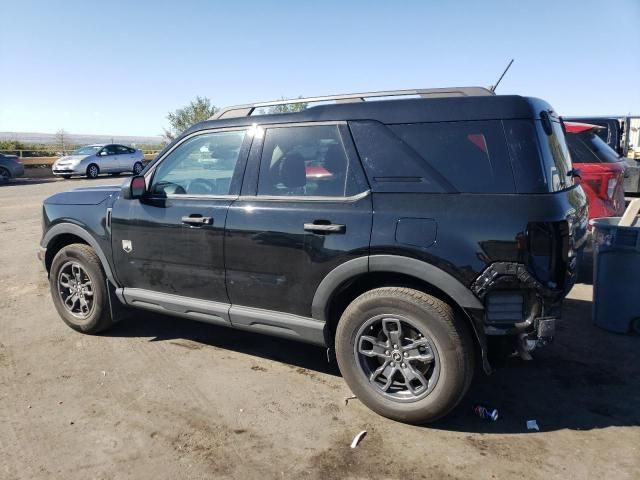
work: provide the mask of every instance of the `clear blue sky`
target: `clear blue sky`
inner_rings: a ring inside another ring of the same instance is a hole
[[[0,0],[0,131],[54,132],[61,128],[73,133],[128,135],[158,135],[166,124],[166,113],[184,105],[197,95],[207,96],[218,106],[302,95],[317,95],[368,90],[492,84],[511,57],[516,60],[497,92],[537,96],[547,100],[562,114],[587,114],[640,113],[640,0],[438,1],[395,2],[391,1],[218,1],[58,1]]]

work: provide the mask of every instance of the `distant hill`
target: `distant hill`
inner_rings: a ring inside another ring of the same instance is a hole
[[[70,143],[77,144],[110,143],[119,143],[128,145],[135,144],[159,144],[164,140],[159,136],[129,136],[107,135],[92,135],[67,133],[66,137]],[[56,143],[55,134],[51,133],[23,132],[0,132],[0,141],[5,140],[15,140],[26,143],[41,144],[51,144]]]

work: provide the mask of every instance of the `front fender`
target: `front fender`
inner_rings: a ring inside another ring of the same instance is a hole
[[[107,256],[97,240],[84,228],[76,224],[66,222],[56,224],[47,230],[41,241],[41,247],[47,249],[52,245],[56,238],[61,235],[68,234],[76,236],[80,238],[93,248],[96,252],[101,262],[106,275],[110,282],[117,287],[119,285],[116,280],[107,257]]]

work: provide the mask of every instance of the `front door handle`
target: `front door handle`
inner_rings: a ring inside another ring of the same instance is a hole
[[[191,216],[183,216],[181,220],[183,223],[193,225],[213,225],[213,218],[209,217],[197,216],[193,215]]]
[[[343,224],[321,223],[304,223],[304,230],[309,232],[320,233],[335,233],[344,234],[346,231],[346,226]]]

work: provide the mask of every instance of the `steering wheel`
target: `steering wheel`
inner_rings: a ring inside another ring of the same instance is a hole
[[[196,178],[189,183],[188,190],[187,194],[201,194],[206,195],[214,193],[215,189],[215,184],[210,180],[202,178]]]

